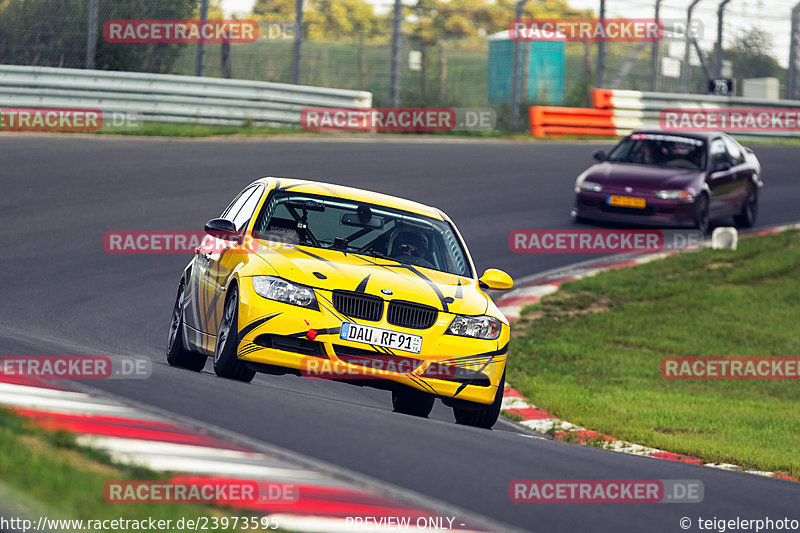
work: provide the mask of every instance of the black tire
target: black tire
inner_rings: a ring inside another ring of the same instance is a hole
[[[505,370],[499,385],[493,403],[488,405],[478,404],[477,409],[471,409],[453,408],[456,423],[466,425],[487,429],[491,429],[495,424],[498,419],[501,409],[502,402],[505,383]]]
[[[217,335],[213,364],[215,373],[221,377],[246,382],[252,381],[256,372],[247,367],[237,356],[237,351],[239,342],[238,335],[238,292],[235,285],[228,292],[223,313]]]
[[[755,225],[758,213],[758,189],[755,184],[751,184],[749,188],[747,196],[741,210],[740,214],[734,216],[735,225],[740,228],[749,228]]]
[[[181,281],[173,310],[166,351],[166,356],[167,360],[170,365],[179,367],[194,371],[202,371],[206,363],[207,356],[186,349],[183,334],[183,299],[185,291],[185,283]]]
[[[433,407],[435,400],[435,396],[412,388],[405,388],[392,391],[392,404],[394,412],[421,417],[428,417]]]
[[[694,217],[695,225],[705,236],[708,232],[709,226],[709,200],[707,194],[701,194],[697,199],[695,203],[695,212]]]

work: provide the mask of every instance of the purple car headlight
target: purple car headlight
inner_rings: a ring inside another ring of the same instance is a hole
[[[587,180],[581,177],[576,182],[575,193],[580,192],[581,190],[593,192],[601,192],[603,188],[601,185],[595,182]]]
[[[656,193],[656,198],[664,200],[692,199],[693,195],[689,191],[685,190],[661,190]]]

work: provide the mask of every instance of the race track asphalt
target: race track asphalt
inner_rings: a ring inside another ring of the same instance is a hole
[[[208,140],[175,140],[88,136],[4,135],[0,140],[0,199],[2,251],[0,354],[115,354],[147,357],[153,361],[153,376],[144,380],[107,380],[90,386],[364,474],[526,530],[548,532],[598,531],[631,532],[680,531],[679,518],[799,518],[800,484],[628,455],[536,438],[502,420],[492,432],[454,424],[451,411],[438,402],[430,420],[391,413],[390,393],[319,380],[259,375],[250,386],[215,377],[210,364],[199,374],[168,367],[163,355],[170,312],[180,272],[189,257],[174,255],[110,255],[104,252],[103,235],[108,230],[200,230],[248,182],[265,175],[307,177],[394,194],[440,207],[451,216],[467,241],[478,270],[498,267],[517,277],[587,259],[586,255],[510,253],[507,242],[510,230],[576,228],[569,217],[574,177],[591,162],[590,152],[605,143],[443,142],[344,140],[315,137]],[[701,504],[514,504],[508,498],[508,483],[521,478],[570,478],[701,479],[706,497]],[[756,146],[765,179],[759,226],[793,222],[799,218],[798,146]]]

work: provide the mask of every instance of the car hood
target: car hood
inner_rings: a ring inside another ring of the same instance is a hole
[[[381,297],[386,300],[404,300],[431,306],[443,311],[459,314],[474,315],[484,314],[488,306],[488,297],[478,288],[476,280],[421,267],[403,264],[390,260],[339,251],[310,247],[267,243],[263,241],[255,241],[259,244],[256,254],[270,265],[274,271],[269,273],[287,280],[324,290],[341,290],[358,291]],[[381,290],[390,290],[391,295],[382,294]]]
[[[604,162],[594,165],[584,173],[585,179],[606,186],[631,186],[643,190],[680,189],[687,186],[704,171],[668,168],[635,164]]]

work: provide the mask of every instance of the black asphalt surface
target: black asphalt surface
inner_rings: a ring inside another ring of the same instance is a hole
[[[319,380],[258,375],[250,386],[215,377],[209,363],[202,375],[169,367],[163,361],[168,323],[179,275],[189,257],[173,255],[111,255],[104,253],[103,234],[110,230],[194,230],[219,214],[232,197],[250,181],[264,175],[310,177],[406,197],[443,208],[460,228],[479,270],[496,266],[517,277],[582,260],[587,256],[512,254],[506,240],[511,229],[575,228],[569,216],[574,177],[591,162],[590,151],[604,143],[487,142],[483,143],[353,142],[289,139],[245,140],[174,140],[79,136],[5,136],[0,137],[0,199],[2,251],[0,354],[112,354],[146,356],[154,361],[153,377],[143,380],[109,380],[92,386],[370,476],[526,530],[549,532],[595,531],[634,532],[678,531],[681,517],[690,517],[697,532],[697,518],[800,518],[800,484],[605,451],[529,437],[505,421],[489,432],[454,424],[451,411],[438,403],[430,420],[391,413],[389,393]],[[529,478],[572,478],[702,479],[705,487],[705,500],[699,504],[514,504],[507,495],[510,481]],[[798,146],[754,146],[764,168],[759,226],[793,222],[799,218]]]

